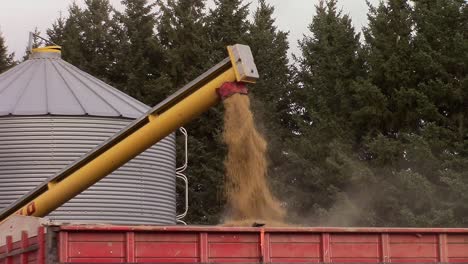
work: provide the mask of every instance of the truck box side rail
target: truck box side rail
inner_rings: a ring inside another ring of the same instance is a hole
[[[110,262],[120,261],[129,263],[146,262],[160,263],[175,262],[184,263],[188,262],[209,263],[287,263],[298,262],[307,263],[314,262],[335,263],[352,262],[356,263],[369,262],[377,263],[400,262],[418,263],[437,262],[468,262],[468,229],[427,229],[349,228],[241,228],[219,227],[137,227],[91,226],[63,226],[58,229],[61,239],[59,245],[60,261],[73,263],[88,262],[97,257]]]
[[[34,247],[40,240],[32,237],[27,244],[21,241],[26,241],[20,227],[14,227],[16,240],[0,235],[0,263],[28,263],[20,260],[34,260],[43,253],[50,263],[140,263],[147,262],[154,263],[234,263],[309,263],[313,262],[334,263],[352,262],[357,263],[388,263],[392,262],[415,263],[437,262],[442,263],[468,262],[468,228],[462,228],[293,228],[266,228],[182,226],[123,226],[101,225],[66,225],[47,223],[37,228],[45,228],[46,242]],[[9,240],[9,247],[4,243],[5,239]],[[46,247],[45,253],[40,249]]]

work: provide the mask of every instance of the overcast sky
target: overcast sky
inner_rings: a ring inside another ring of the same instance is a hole
[[[28,32],[33,30],[36,25],[42,33],[59,17],[60,13],[66,16],[68,5],[74,1],[72,0],[16,0],[12,1],[2,0],[2,4],[0,10],[0,30],[6,40],[6,43],[10,52],[15,52],[17,58],[22,57],[28,40]],[[290,44],[292,52],[297,53],[297,40],[302,38],[303,34],[307,33],[307,27],[310,23],[315,11],[314,6],[319,0],[268,0],[266,1],[275,6],[276,10],[275,17],[279,29],[290,32]],[[365,0],[340,0],[338,5],[342,6],[344,12],[351,15],[355,27],[360,30],[363,25],[366,25],[366,19],[367,8]],[[119,0],[109,0],[118,9],[123,9]],[[75,0],[79,5],[83,5],[84,0]],[[256,0],[251,0],[253,9],[256,5]],[[380,0],[370,0],[371,3],[376,4]]]

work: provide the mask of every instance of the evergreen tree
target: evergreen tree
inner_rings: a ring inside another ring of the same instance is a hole
[[[82,43],[83,34],[82,36],[83,11],[76,3],[72,3],[68,8],[68,12],[69,14],[67,18],[61,16],[53,23],[52,28],[47,30],[47,34],[50,40],[62,47],[62,58],[67,61],[80,68],[85,70],[86,64],[85,58],[83,54]]]
[[[117,30],[117,24],[114,18],[114,11],[108,0],[85,0],[85,9],[81,9],[75,2],[69,8],[69,16],[65,22],[60,18],[55,22],[52,28],[47,32],[52,41],[63,46],[63,58],[83,70],[104,80],[109,81],[111,74],[111,67],[115,62],[116,39],[115,34]]]
[[[306,215],[298,215],[302,218],[309,219],[308,216],[315,215],[311,223],[321,224],[325,223],[341,225],[352,224],[372,224],[373,219],[370,213],[362,208],[362,218],[355,217],[336,222],[334,217],[337,204],[352,204],[357,210],[361,203],[366,197],[359,195],[352,197],[353,189],[361,184],[371,181],[373,177],[372,173],[358,160],[353,152],[354,134],[352,128],[352,113],[361,109],[357,108],[352,100],[358,95],[363,96],[367,94],[378,98],[379,94],[372,90],[373,86],[360,87],[356,83],[364,77],[363,64],[359,56],[360,45],[359,40],[359,34],[355,33],[350,18],[337,10],[337,2],[333,0],[320,2],[316,7],[317,13],[309,27],[310,35],[305,37],[300,43],[302,55],[298,62],[298,67],[296,75],[298,88],[294,90],[293,102],[297,109],[298,128],[295,132],[296,136],[289,142],[288,157],[290,161],[289,170],[298,196],[293,198],[297,201],[295,208],[298,212],[307,212]],[[375,105],[375,101],[370,104]]]
[[[439,170],[442,166],[442,162],[431,146],[429,138],[434,136],[433,132],[440,131],[434,124],[440,123],[441,115],[433,101],[421,85],[429,77],[418,73],[418,68],[424,66],[418,63],[419,50],[414,39],[419,33],[414,31],[415,25],[415,15],[408,0],[390,0],[385,3],[381,2],[377,7],[370,7],[369,26],[364,30],[365,34],[369,81],[379,89],[386,99],[386,112],[378,136],[371,135],[367,138],[363,156],[376,176],[376,184],[369,188],[380,190],[375,193],[373,209],[377,217],[376,223],[380,225],[399,226],[434,226],[454,223],[453,212],[444,205],[445,195],[440,196],[441,192],[439,186],[441,182]]]
[[[3,37],[1,33],[0,34],[0,73],[4,72],[5,71],[11,67],[14,66],[14,53],[8,54],[7,47],[5,43],[5,39]]]
[[[328,1],[321,1],[316,7],[317,13],[309,27],[312,36],[304,38],[300,43],[303,57],[299,60],[299,69],[298,76],[301,88],[298,92],[298,101],[305,111],[305,117],[308,122],[313,122],[315,127],[320,126],[328,131],[328,136],[332,138],[342,134],[349,127],[348,123],[352,109],[352,84],[358,77],[363,75],[363,68],[358,56],[360,46],[359,35],[355,33],[351,23],[351,19],[337,10],[337,1],[332,0]]]
[[[119,13],[115,16],[120,23],[119,29],[115,31],[115,36],[118,40],[114,54],[116,61],[112,69],[111,81],[125,92],[150,105],[154,105],[163,100],[169,93],[168,89],[163,89],[158,81],[161,76],[161,71],[166,67],[163,62],[164,56],[161,46],[155,32],[156,22],[156,15],[154,11],[155,5],[150,3],[146,0],[123,0],[122,3],[125,7],[124,13]]]
[[[67,19],[62,16],[61,12],[60,15],[53,23],[51,28],[46,30],[47,35],[50,41],[54,42],[58,45],[63,45],[60,42],[64,41],[65,36],[64,35],[66,21]],[[72,4],[72,5],[68,7],[69,12],[72,13],[71,10],[72,10],[72,6],[77,6]]]
[[[212,63],[216,63],[226,57],[226,46],[238,43],[245,43],[246,39],[246,34],[248,30],[248,24],[247,17],[249,13],[249,4],[244,4],[242,0],[214,0],[215,8],[210,10],[208,17],[209,38],[211,45],[211,53]]]
[[[416,0],[414,14],[417,32],[415,40],[418,51],[415,57],[419,67],[415,70],[420,80],[419,86],[436,105],[441,119],[439,123],[446,128],[456,131],[458,140],[462,142],[466,136],[468,100],[466,89],[468,52],[467,35],[466,31],[467,19],[466,15],[467,3],[462,0],[434,1]]]
[[[468,222],[464,217],[468,212],[466,190],[462,191],[468,184],[468,129],[468,106],[467,79],[468,43],[467,38],[468,10],[466,1],[458,0],[436,1],[416,0],[414,6],[415,34],[415,45],[417,49],[415,53],[415,60],[417,64],[416,73],[419,82],[418,86],[436,106],[439,118],[433,122],[426,122],[422,134],[437,162],[433,172],[427,172],[428,176],[432,174],[433,181],[439,186],[438,197],[444,201],[453,220],[448,217],[443,218],[446,225],[454,223],[458,226],[466,226]]]
[[[398,133],[401,129],[410,131],[420,129],[421,119],[432,121],[438,116],[434,106],[423,92],[416,87],[418,81],[415,77],[414,51],[412,37],[413,26],[412,11],[409,2],[405,0],[391,0],[386,3],[381,2],[377,7],[370,6],[369,17],[369,26],[363,30],[366,42],[367,62],[369,69],[369,76],[372,84],[378,87],[387,98],[387,113],[382,122],[382,132],[388,135]]]
[[[267,4],[265,0],[260,0],[259,5],[254,14],[253,22],[249,27],[249,34],[246,39],[252,51],[255,61],[257,67],[262,76],[254,86],[252,86],[251,93],[255,96],[257,100],[263,102],[264,112],[262,115],[269,115],[267,122],[272,123],[279,121],[282,118],[287,118],[286,113],[288,109],[287,96],[290,75],[288,63],[288,50],[289,46],[287,38],[289,33],[278,30],[275,24],[275,20],[273,17],[274,11],[274,7]]]
[[[86,0],[85,3],[86,7],[83,11],[82,16],[82,20],[80,24],[82,32],[81,44],[82,54],[84,57],[85,64],[83,66],[86,71],[102,78],[108,80],[110,75],[110,65],[115,64],[115,57],[114,50],[116,50],[116,41],[114,33],[117,27],[114,17],[114,10],[108,0]]]
[[[193,1],[181,0],[168,0],[164,2],[160,0],[160,7],[161,11],[160,22],[158,25],[158,35],[166,53],[164,74],[166,74],[169,81],[175,88],[179,88],[196,77],[209,67],[211,66],[208,61],[210,54],[210,44],[208,40],[206,25],[205,0],[197,0]]]

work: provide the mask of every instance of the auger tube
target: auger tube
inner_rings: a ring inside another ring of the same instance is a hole
[[[249,46],[237,44],[228,47],[229,57],[225,59],[157,105],[141,117],[133,122],[118,133],[61,171],[44,182],[11,205],[0,212],[0,224],[13,214],[41,217],[45,216],[111,173],[177,129],[217,104],[220,100],[217,90],[225,83],[230,82],[253,83],[258,79],[258,74]]]

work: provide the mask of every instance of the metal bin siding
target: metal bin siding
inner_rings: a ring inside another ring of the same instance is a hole
[[[64,225],[56,227],[46,227],[47,232],[41,236],[41,229],[36,237],[29,238],[24,234],[16,243],[7,237],[7,244],[0,247],[0,263],[42,263],[45,258],[51,263],[189,263],[326,263],[389,263],[468,262],[468,229],[456,229],[441,228],[437,229],[409,228],[261,228],[204,227],[178,226],[159,227],[153,226],[94,226]],[[31,243],[35,241],[43,241],[32,249]],[[29,249],[28,253],[21,253]],[[10,262],[6,262],[7,255]]]
[[[51,176],[117,132],[132,121],[131,119],[81,116],[39,116],[35,117],[9,116],[0,118],[0,211],[4,208],[23,195],[47,178]],[[175,223],[176,208],[175,203],[175,136],[172,134],[87,190],[62,206],[48,216],[51,219],[64,222],[81,221],[97,223],[170,225]]]

